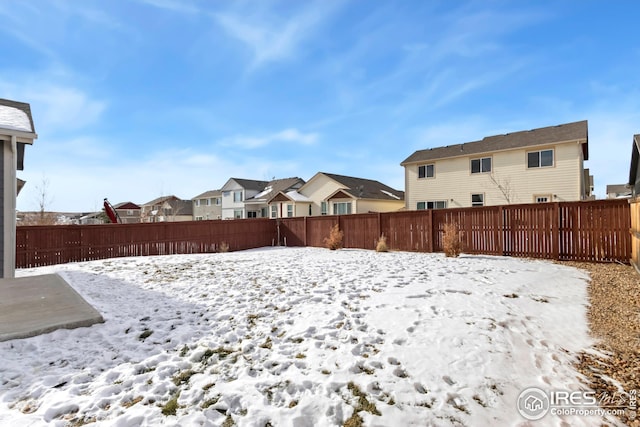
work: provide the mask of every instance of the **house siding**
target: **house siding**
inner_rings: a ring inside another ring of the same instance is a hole
[[[549,195],[554,196],[551,201],[573,201],[583,199],[585,186],[583,168],[583,152],[580,144],[574,142],[531,147],[506,151],[485,153],[476,155],[451,158],[406,165],[405,169],[406,193],[406,209],[415,210],[418,202],[446,200],[448,207],[471,207],[471,194],[484,194],[484,205],[493,205],[508,204],[507,200],[498,187],[491,179],[491,174],[485,173],[471,174],[471,159],[487,157],[492,157],[492,174],[496,181],[512,189],[509,203],[533,203],[536,195]],[[554,165],[550,167],[534,168],[527,168],[527,152],[554,148]],[[418,178],[418,165],[435,164],[435,173],[433,178]]]
[[[321,202],[324,201],[337,190],[343,187],[331,179],[323,175],[319,175],[315,179],[311,180],[305,184],[304,189],[301,193],[313,201],[312,210],[312,215],[314,216],[321,215]],[[332,214],[332,208],[329,208],[329,214]]]

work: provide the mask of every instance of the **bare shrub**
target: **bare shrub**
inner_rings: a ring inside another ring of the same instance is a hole
[[[333,250],[341,249],[343,246],[343,241],[344,233],[339,228],[339,224],[336,223],[331,229],[329,237],[324,239],[325,244],[328,249]]]
[[[218,252],[220,253],[224,253],[229,252],[229,245],[228,243],[223,241],[223,242],[220,243],[218,247]]]
[[[458,229],[457,223],[444,223],[443,240],[443,246],[444,252],[447,257],[458,257],[462,251],[462,243]]]
[[[383,234],[378,240],[376,246],[376,251],[379,252],[388,252],[387,238]]]

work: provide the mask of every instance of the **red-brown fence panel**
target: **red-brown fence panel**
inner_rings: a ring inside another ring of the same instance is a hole
[[[347,215],[339,216],[339,228],[344,232],[343,241],[343,246],[347,248],[375,249],[377,241],[381,234],[378,214],[360,214],[356,215]]]
[[[279,244],[286,246],[306,246],[306,237],[307,233],[306,229],[307,225],[307,217],[296,217],[292,218],[284,218],[280,220],[276,220],[277,229],[279,230]]]
[[[449,223],[457,226],[463,245],[463,251],[467,253],[478,253],[498,255],[502,255],[503,251],[502,228],[502,220],[500,206],[488,207],[461,208],[438,210],[433,210],[433,251],[439,252],[443,250],[443,237],[445,224]]]
[[[405,211],[380,214],[380,222],[381,234],[385,235],[387,239],[387,244],[390,249],[397,250],[428,252],[433,252],[432,219],[433,210],[423,210],[419,211]]]
[[[560,218],[560,248],[559,259],[566,260],[597,262],[622,261],[627,263],[631,257],[631,236],[629,232],[631,221],[631,213],[629,204],[627,200],[601,200],[603,201],[579,202],[571,202],[561,203],[559,208]]]
[[[558,259],[558,203],[540,203],[538,204],[516,205],[503,206],[503,253],[508,256]]]

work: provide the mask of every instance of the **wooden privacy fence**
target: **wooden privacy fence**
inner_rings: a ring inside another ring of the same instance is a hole
[[[640,200],[640,196],[630,201],[631,229],[630,227],[631,241],[631,262],[634,267],[640,272]]]
[[[52,226],[19,226],[16,231],[16,268],[23,268],[108,258],[134,256],[184,254],[215,252],[219,250],[221,245],[228,245],[228,250],[238,250],[269,246],[275,243],[276,231],[274,221],[267,219],[246,219],[248,220],[218,221],[169,222],[156,223]]]
[[[333,225],[337,223],[344,234],[344,247],[374,249],[379,236],[386,235],[388,247],[393,250],[429,252],[442,252],[443,227],[447,223],[455,223],[460,231],[465,253],[595,262],[628,262],[632,258],[631,211],[634,211],[634,245],[633,258],[637,264],[640,247],[640,208],[623,200],[602,200],[598,201],[570,202],[433,210],[277,219],[249,219],[222,221],[171,222],[144,224],[113,224],[78,226],[19,226],[16,232],[16,268],[25,268],[80,261],[129,256],[162,255],[216,252],[224,242],[232,251],[274,245],[323,247]]]
[[[598,200],[600,201],[569,202],[418,211],[281,219],[280,234],[289,246],[323,246],[332,226],[337,223],[344,234],[344,247],[374,249],[381,234],[387,237],[387,244],[390,249],[426,252],[439,252],[443,250],[442,242],[443,228],[446,223],[457,223],[466,253],[596,262],[609,262],[616,261],[628,263],[631,257],[631,237],[629,232],[631,221],[629,205],[626,200]]]

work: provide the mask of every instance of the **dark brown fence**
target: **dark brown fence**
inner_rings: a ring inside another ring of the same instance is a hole
[[[631,237],[629,232],[631,221],[629,203],[625,200],[601,200],[596,201],[494,206],[488,207],[398,212],[388,213],[281,219],[280,224],[280,234],[288,246],[324,246],[324,241],[333,225],[337,223],[344,234],[344,247],[374,249],[378,238],[382,235],[386,236],[389,249],[428,252],[439,252],[443,250],[442,239],[444,224],[453,222],[458,226],[466,253],[596,262],[609,262],[616,261],[628,263],[631,258]]]
[[[83,226],[22,226],[17,228],[16,268],[22,268],[115,257],[216,252],[224,241],[232,251],[281,244],[289,246],[307,246],[322,247],[333,225],[337,223],[344,234],[344,247],[374,249],[379,236],[386,235],[388,247],[393,250],[428,252],[442,252],[443,227],[447,223],[454,223],[458,226],[466,253],[597,262],[628,262],[632,257],[630,228],[631,224],[630,206],[626,200],[603,200],[597,201],[495,206],[487,207],[295,218],[287,218],[278,220],[258,219],[141,224],[118,224]]]
[[[134,256],[183,254],[217,252],[221,245],[228,245],[229,250],[239,250],[267,246],[277,243],[276,225],[273,221],[266,219],[246,219],[248,220],[216,221],[173,222],[134,224],[76,225],[64,226],[19,226],[16,231],[16,268],[23,268],[99,259]]]

